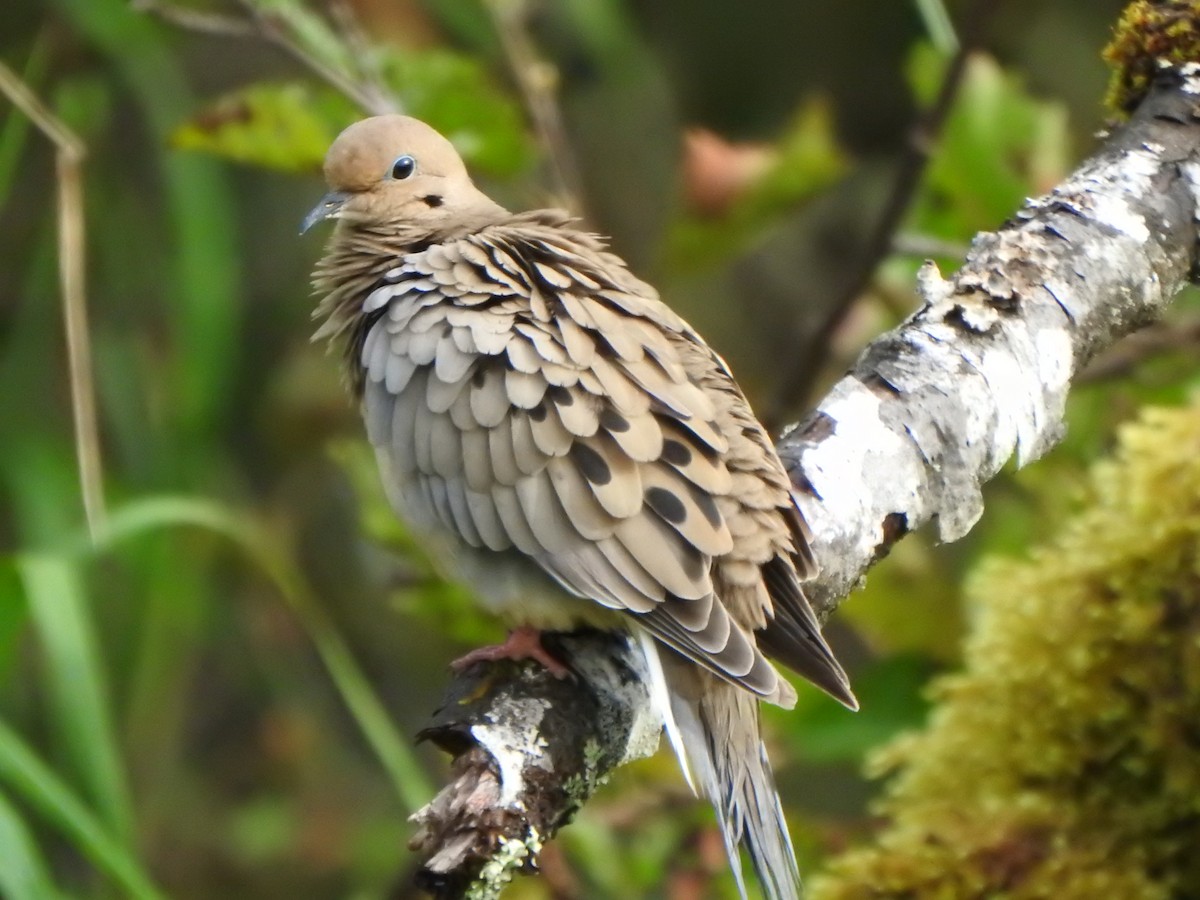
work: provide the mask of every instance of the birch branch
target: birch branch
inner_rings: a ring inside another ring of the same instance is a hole
[[[923,307],[900,327],[874,341],[811,415],[778,443],[810,524],[822,574],[807,586],[814,604],[827,616],[895,542],[914,529],[935,521],[942,540],[962,538],[983,514],[981,487],[1012,458],[1021,466],[1048,451],[1063,434],[1063,411],[1072,379],[1090,359],[1123,336],[1156,319],[1195,273],[1200,175],[1200,65],[1161,70],[1155,86],[1128,125],[1114,134],[1059,187],[1025,204],[1000,230],[978,235],[963,267],[947,281],[929,264],[918,281]],[[641,669],[640,655],[617,638],[570,637],[564,654],[579,675],[573,683],[508,665],[456,678],[441,716],[453,709],[452,726],[435,722],[433,736],[456,756],[456,779],[414,818],[422,829],[413,846],[427,856],[420,879],[439,897],[494,897],[511,872],[535,867],[537,848],[568,820],[612,766],[653,750],[658,728],[645,691],[630,678]]]
[[[1019,467],[1039,457],[1061,439],[1066,398],[1073,377],[1098,353],[1136,329],[1155,321],[1194,274],[1197,236],[1196,207],[1200,192],[1200,66],[1190,65],[1165,71],[1132,120],[1049,194],[1028,201],[1001,230],[977,235],[963,267],[947,281],[928,263],[918,279],[924,306],[902,326],[871,343],[852,369],[800,425],[777,444],[812,528],[821,574],[805,591],[824,612],[831,611],[901,536],[932,521],[944,542],[962,538],[983,514],[981,487],[1013,457]]]

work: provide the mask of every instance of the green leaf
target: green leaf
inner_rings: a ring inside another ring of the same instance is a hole
[[[33,751],[4,722],[0,721],[0,779],[35,808],[56,828],[69,838],[78,851],[111,877],[133,900],[165,900],[139,863],[103,825],[85,805]]]
[[[959,40],[954,28],[953,22],[942,0],[916,0],[915,4],[924,24],[926,30],[933,45],[940,54],[948,57],[959,49]]]
[[[85,592],[74,564],[62,556],[28,554],[17,557],[16,565],[27,594],[30,613],[44,651],[55,726],[63,740],[66,753],[91,798],[114,833],[129,842],[133,834],[132,806],[111,717],[107,683],[98,649],[98,643],[88,610]]]
[[[503,59],[503,52],[493,19],[485,6],[490,0],[464,2],[460,0],[423,0],[422,6],[433,18],[439,32],[447,37],[446,43],[463,48],[483,58]]]
[[[0,859],[3,863],[0,867],[0,894],[10,900],[50,900],[60,895],[50,875],[49,869],[18,810],[0,792]]]
[[[341,130],[362,116],[354,103],[327,86],[300,83],[258,84],[228,94],[175,130],[171,140],[176,148],[203,152],[238,162],[281,171],[304,173],[319,172],[326,150]],[[527,167],[534,155],[517,104],[492,85],[484,68],[474,59],[445,50],[405,51],[390,49],[377,51],[379,71],[387,86],[403,99],[406,110],[448,136],[473,170],[495,176],[510,176]]]
[[[970,58],[954,107],[943,128],[942,138],[925,176],[924,187],[910,219],[918,232],[963,241],[979,230],[997,227],[1028,196],[1041,193],[1063,177],[1070,154],[1066,108],[1060,103],[1041,101],[1030,95],[1017,78],[1007,73],[991,58],[978,53]],[[942,79],[946,58],[925,43],[915,49],[909,67],[909,77],[920,103],[931,104]]]
[[[27,620],[27,603],[19,577],[11,560],[0,558],[0,678],[4,678],[20,646],[19,638]]]
[[[286,172],[318,173],[329,145],[341,130],[361,116],[351,101],[329,88],[306,83],[255,84],[227,95],[176,129],[170,138],[177,149],[203,152],[238,162]]]

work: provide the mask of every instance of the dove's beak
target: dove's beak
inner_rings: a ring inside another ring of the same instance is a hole
[[[349,194],[337,191],[331,191],[325,195],[303,220],[300,233],[304,234],[314,225],[320,221],[337,216],[343,206],[349,198]]]

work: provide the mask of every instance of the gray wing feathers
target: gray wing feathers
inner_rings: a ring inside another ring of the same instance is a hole
[[[447,530],[472,547],[526,553],[570,592],[635,615],[644,627],[681,653],[729,680],[777,702],[786,701],[788,689],[759,650],[750,630],[768,618],[770,610],[740,611],[719,598],[721,566],[748,527],[738,516],[737,491],[756,496],[724,459],[731,446],[711,392],[690,370],[687,347],[698,342],[650,291],[623,271],[607,273],[562,241],[530,244],[551,254],[530,262],[512,242],[474,236],[409,255],[367,299],[381,314],[363,339],[360,363],[364,370],[363,409],[370,439],[387,461],[388,492],[417,524]],[[774,633],[782,645],[794,642],[797,618]]]

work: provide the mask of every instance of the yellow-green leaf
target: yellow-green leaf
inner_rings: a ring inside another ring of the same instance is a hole
[[[179,149],[201,151],[234,161],[286,172],[319,173],[325,152],[340,131],[360,116],[354,104],[331,89],[303,83],[255,84],[225,96],[177,128],[172,136],[172,143]]]

